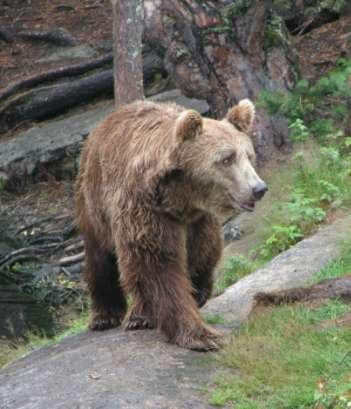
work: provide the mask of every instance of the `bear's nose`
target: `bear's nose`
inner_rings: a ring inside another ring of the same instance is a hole
[[[259,200],[264,196],[268,189],[267,185],[262,181],[261,180],[253,189],[253,195],[256,200]]]

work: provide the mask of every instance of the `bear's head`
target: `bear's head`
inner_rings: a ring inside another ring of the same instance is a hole
[[[254,106],[250,100],[244,99],[237,105],[231,108],[223,120],[216,120],[202,117],[199,113],[193,110],[185,110],[178,117],[174,126],[173,133],[177,154],[178,167],[186,172],[191,178],[199,194],[197,206],[223,217],[229,217],[243,210],[252,211],[257,200],[261,199],[267,190],[267,186],[260,178],[254,169],[255,159],[255,154],[252,141],[249,135],[254,118],[255,112]]]

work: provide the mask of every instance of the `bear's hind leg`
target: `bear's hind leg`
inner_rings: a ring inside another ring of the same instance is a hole
[[[199,308],[203,306],[211,295],[213,286],[213,276],[216,265],[221,255],[223,246],[222,241],[220,226],[216,220],[211,215],[207,214],[188,226],[187,243],[188,267],[193,287],[193,294]]]
[[[85,243],[86,261],[85,277],[92,302],[92,314],[89,326],[90,330],[103,330],[119,326],[125,314],[127,306],[125,296],[119,281],[119,273],[115,255],[100,246],[99,242],[91,235],[85,235],[84,239]]]

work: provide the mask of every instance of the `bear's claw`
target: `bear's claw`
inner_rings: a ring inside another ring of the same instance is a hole
[[[127,330],[134,330],[149,329],[153,329],[154,325],[151,319],[147,316],[133,315],[128,319],[124,325],[124,329]]]
[[[222,334],[214,329],[209,327],[207,327],[202,335],[195,335],[183,337],[179,337],[175,344],[184,348],[202,352],[212,351],[220,349],[223,345]]]
[[[121,324],[121,321],[119,317],[111,317],[104,315],[96,315],[91,318],[89,325],[89,329],[93,331],[101,331],[117,327]]]

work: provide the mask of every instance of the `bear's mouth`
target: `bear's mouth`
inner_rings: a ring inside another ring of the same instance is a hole
[[[245,202],[241,202],[237,200],[234,196],[234,195],[229,193],[230,198],[233,200],[237,207],[238,206],[242,209],[249,212],[253,212],[255,208],[255,202],[254,200],[250,200]]]
[[[255,207],[255,202],[253,201],[249,201],[251,202],[247,202],[241,203],[239,204],[241,208],[247,211],[252,212],[253,212]]]

